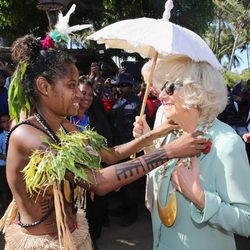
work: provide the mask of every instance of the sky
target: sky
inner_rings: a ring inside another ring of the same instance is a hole
[[[248,67],[247,62],[247,55],[246,50],[241,53],[240,52],[238,49],[236,52],[239,57],[241,58],[242,62],[240,66],[236,68],[233,68],[232,72],[233,71],[238,73],[242,73],[240,72]]]

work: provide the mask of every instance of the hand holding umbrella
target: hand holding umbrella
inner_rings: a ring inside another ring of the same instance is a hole
[[[147,98],[152,80],[157,58],[163,59],[176,54],[185,55],[196,61],[206,61],[219,70],[221,65],[212,51],[203,39],[195,33],[185,28],[175,24],[169,21],[171,8],[173,8],[173,4],[172,0],[168,0],[165,4],[165,10],[163,14],[163,18],[161,19],[145,18],[147,17],[133,19],[123,20],[107,26],[87,37],[87,39],[96,41],[100,44],[104,43],[107,48],[116,48],[123,49],[128,52],[136,52],[145,58],[153,58],[152,66],[149,77],[141,111],[141,116],[144,112]]]

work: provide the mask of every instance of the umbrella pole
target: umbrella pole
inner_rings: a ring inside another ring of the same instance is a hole
[[[143,101],[140,113],[140,117],[141,119],[143,115],[145,110],[146,104],[147,99],[149,94],[150,88],[150,87],[152,84],[153,75],[155,68],[158,56],[158,52],[155,52],[153,59],[153,60],[149,76],[149,80],[148,78],[146,89],[144,94]],[[134,154],[130,156],[131,159],[135,159],[136,155],[137,154]]]
[[[143,101],[140,113],[140,119],[143,115],[145,110],[146,104],[147,99],[149,94],[150,88],[152,84],[153,75],[155,68],[158,56],[158,52],[155,52],[153,59],[153,60],[150,72],[149,77],[146,88],[145,93],[143,99]]]

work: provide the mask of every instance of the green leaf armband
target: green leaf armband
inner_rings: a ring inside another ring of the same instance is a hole
[[[100,150],[107,147],[106,139],[94,131],[86,128],[83,132],[76,132],[76,131],[66,134],[61,130],[56,134],[60,140],[59,144],[52,143],[45,138],[41,139],[49,146],[44,150],[35,150],[31,156],[28,165],[23,169],[24,177],[26,184],[26,188],[29,193],[38,192],[48,186],[52,185],[54,180],[60,182],[65,179],[65,172],[68,170],[74,174],[74,180],[76,181],[80,179],[89,182],[86,169],[96,171],[94,170],[100,169],[101,165]],[[87,140],[90,144],[85,144]]]

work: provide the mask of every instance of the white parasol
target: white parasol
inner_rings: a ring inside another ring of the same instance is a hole
[[[168,0],[165,4],[165,9],[162,19],[142,18],[123,20],[107,26],[87,37],[87,39],[97,41],[97,43],[104,43],[107,48],[118,48],[123,49],[128,52],[136,52],[145,58],[153,58],[153,62],[146,89],[140,117],[144,113],[146,102],[150,87],[157,58],[166,58],[171,55],[177,54],[181,55],[185,55],[196,61],[205,61],[209,63],[218,70],[222,67],[212,51],[203,39],[198,35],[190,30],[168,21],[170,17],[170,12],[173,7],[172,0]]]
[[[173,54],[183,54],[195,61],[206,61],[219,70],[222,67],[212,51],[203,39],[195,33],[183,27],[162,19],[157,19],[147,18],[142,18],[125,20],[109,25],[86,38],[95,40],[99,43],[104,43],[109,48],[120,48],[130,52],[136,52],[145,58],[153,58],[156,52],[158,52],[158,57],[163,59]]]

